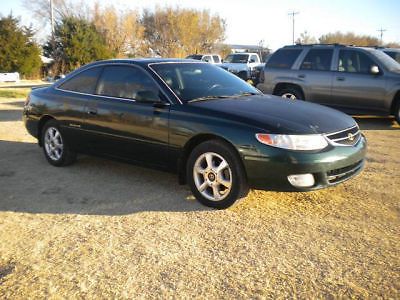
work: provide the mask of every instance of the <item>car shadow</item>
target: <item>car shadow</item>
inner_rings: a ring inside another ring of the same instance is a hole
[[[400,126],[399,125],[393,117],[386,117],[366,116],[353,116],[353,117],[359,125],[360,129],[363,130],[400,130]]]
[[[16,100],[18,101],[3,102],[1,103],[7,105],[11,105],[19,108],[23,108],[25,100]]]
[[[21,110],[0,110],[0,122],[21,121],[19,120],[22,120],[22,114]]]
[[[66,167],[53,167],[46,160],[41,149],[36,144],[19,142],[0,141],[0,211],[39,213],[102,215],[123,215],[141,212],[157,211],[172,212],[185,212],[211,210],[195,200],[188,187],[179,185],[176,175],[100,158],[87,156],[79,156],[77,161],[74,165]]]

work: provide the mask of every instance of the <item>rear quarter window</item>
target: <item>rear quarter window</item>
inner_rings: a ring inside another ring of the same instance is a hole
[[[102,67],[94,67],[79,73],[60,85],[58,88],[64,90],[77,92],[90,94],[94,94],[95,92],[97,81],[101,72]]]
[[[302,51],[302,49],[280,49],[273,54],[268,61],[266,65],[267,68],[290,69],[293,65],[296,60]]]

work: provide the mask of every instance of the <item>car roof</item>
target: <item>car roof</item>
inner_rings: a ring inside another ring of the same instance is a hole
[[[90,63],[85,66],[93,66],[103,64],[127,63],[135,64],[144,66],[147,65],[155,63],[161,63],[182,62],[193,62],[197,60],[186,59],[170,58],[131,58],[127,59],[115,59],[101,60]]]

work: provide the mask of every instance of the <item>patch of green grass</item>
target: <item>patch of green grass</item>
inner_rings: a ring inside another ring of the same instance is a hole
[[[26,98],[29,93],[31,89],[25,88],[12,89],[8,88],[0,88],[0,98]]]

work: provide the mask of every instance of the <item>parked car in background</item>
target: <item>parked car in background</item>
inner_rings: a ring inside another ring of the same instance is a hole
[[[204,54],[206,55],[198,54],[193,54],[195,55],[190,55],[185,58],[188,59],[193,59],[202,61],[207,62],[213,64],[221,64],[221,59],[220,55],[214,54]]]
[[[400,124],[400,65],[383,52],[377,49],[339,45],[328,45],[318,44],[316,45],[301,45],[285,46],[274,53],[265,65],[264,71],[260,77],[260,83],[256,86],[264,93],[276,95],[293,100],[298,99],[330,106],[350,114],[394,115],[396,119]]]
[[[391,57],[399,63],[400,63],[400,49],[396,48],[382,48],[381,50],[385,53]]]
[[[37,138],[49,163],[55,166],[63,166],[73,163],[78,152],[97,154],[179,173],[180,183],[188,182],[195,197],[203,204],[218,208],[226,208],[247,194],[250,187],[262,189],[300,191],[314,190],[338,184],[358,174],[363,167],[366,151],[366,141],[360,132],[357,124],[351,117],[329,108],[300,101],[290,102],[274,96],[264,95],[246,82],[214,65],[203,63],[196,63],[186,60],[148,59],[132,60],[127,59],[102,61],[89,64],[71,73],[49,87],[33,90],[28,97],[24,106],[23,115],[25,125],[30,134]]]
[[[259,75],[262,70],[264,66],[260,59],[259,55],[256,53],[234,53],[228,55],[224,60],[221,67],[236,75],[242,79],[246,81],[251,81],[253,84],[258,82]]]

